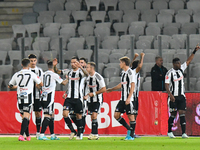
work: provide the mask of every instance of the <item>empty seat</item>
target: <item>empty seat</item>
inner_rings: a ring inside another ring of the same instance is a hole
[[[145,49],[144,51],[145,55],[147,53],[152,53],[156,55],[160,54],[159,53],[158,49]]]
[[[141,19],[142,21],[146,21],[147,25],[149,22],[156,22],[156,15],[152,14],[142,14]]]
[[[147,35],[143,36],[139,36],[139,40],[147,40],[151,43],[152,43],[155,37],[150,35]]]
[[[131,43],[129,39],[120,39],[122,40],[118,41],[118,45],[119,49],[130,49],[131,47]]]
[[[98,52],[102,52],[108,54],[108,56],[111,52],[111,49],[99,49]]]
[[[59,29],[58,28],[46,27],[45,27],[43,31],[44,35],[45,36],[50,37],[54,36],[58,36],[59,32]]]
[[[109,36],[110,34],[110,29],[107,27],[97,27],[94,29],[95,35],[96,36],[100,39],[101,42],[103,40],[105,36]]]
[[[42,11],[46,11],[48,8],[48,4],[44,2],[35,2],[33,5],[33,11],[37,13],[41,12]]]
[[[163,30],[163,34],[165,35],[169,35],[172,36],[174,34],[178,34],[178,28],[177,27],[169,26],[167,28],[166,26]]]
[[[67,24],[65,23],[70,23],[70,17],[66,15],[56,15],[54,18],[54,22],[56,23]]]
[[[165,24],[168,23],[171,23],[173,18],[171,14],[160,14],[157,16],[158,22]]]
[[[141,26],[145,28],[147,23],[145,22],[147,21],[133,21],[132,23],[131,21],[131,26]]]
[[[28,24],[37,23],[37,19],[38,15],[37,13],[24,13],[22,17],[22,24]]]
[[[13,71],[13,66],[11,65],[0,65],[0,71],[1,69],[0,74],[0,78],[7,79],[9,79],[10,81]]]
[[[161,42],[162,48],[163,49],[168,49],[170,47],[170,43],[167,41],[162,40]],[[154,49],[158,49],[159,48],[158,44],[158,40],[155,40],[154,43]]]
[[[110,78],[115,76],[119,76],[120,70],[120,69],[112,67],[113,68],[105,68],[104,71],[104,77],[106,78]],[[118,59],[118,61],[119,61],[119,60]]]
[[[71,15],[71,11],[69,9],[68,11],[64,10],[58,10],[60,11],[56,11],[56,15],[59,16],[70,16]]]
[[[171,63],[174,57],[174,54],[172,53],[164,53],[162,54],[163,62],[166,63]]]
[[[148,53],[144,55],[146,55],[146,57],[144,59],[144,63],[153,63],[155,60],[156,55],[154,54]]]
[[[156,36],[160,34],[161,33],[161,29],[158,27],[154,26],[150,26],[146,28],[146,35],[151,35]]]
[[[171,36],[173,37],[172,38],[170,42],[171,48],[178,49],[184,49],[186,45],[186,41],[187,35],[185,34],[175,34]]]
[[[65,2],[65,0],[50,0],[50,2],[59,2],[64,4]]]
[[[52,59],[57,58],[57,51],[42,51],[41,53],[42,59],[45,61],[43,62],[47,62],[49,60],[54,60]]]
[[[77,11],[80,10],[81,10],[81,3],[76,1],[67,1],[65,4],[65,10],[67,10],[68,12],[68,10],[72,11],[76,11],[77,9]]]
[[[185,26],[187,27],[182,27],[181,29],[181,33],[184,34],[190,35],[191,34],[196,34],[197,33],[197,29],[193,27]]]
[[[24,38],[24,44],[25,48],[28,47],[28,49],[31,49],[31,47],[33,39],[30,37],[26,37],[28,38]],[[18,38],[17,40],[18,46],[19,44],[19,49],[22,50],[22,45],[21,41],[22,43],[22,38]]]
[[[69,42],[67,45],[67,49],[70,51],[74,51],[75,52],[80,49],[83,49],[84,44],[81,42],[75,41],[77,42]]]
[[[113,49],[111,52],[112,54],[117,53],[119,53],[123,55],[126,55],[127,51],[127,49]]]
[[[115,23],[114,22],[113,27],[116,33],[116,35],[120,35],[121,32],[124,32],[122,33],[127,34],[128,27],[128,23]]]
[[[189,48],[195,49],[193,48],[196,47],[196,46],[199,42],[199,38],[190,38]],[[199,59],[199,58],[198,57],[198,59]]]
[[[53,23],[53,17],[49,15],[45,15],[47,16],[40,16],[37,18],[39,23],[42,23],[40,24],[44,27],[46,23]]]
[[[125,14],[123,17],[123,22],[125,22],[129,24],[130,26],[131,22],[138,21],[138,15],[136,14]]]
[[[173,0],[175,1],[170,1],[169,3],[169,7],[170,9],[174,9],[176,12],[181,9],[184,9],[184,2],[181,0]]]
[[[187,9],[193,10],[194,14],[195,13],[200,11],[199,4],[200,6],[200,1],[191,1],[187,2]]]
[[[187,60],[187,56],[185,54],[181,53],[177,54],[174,54],[174,58],[177,58],[178,57],[182,63],[186,61]]]
[[[115,42],[116,41],[112,41],[108,39],[106,41],[105,39],[102,43],[102,48],[105,49],[116,49],[117,47],[117,41]]]
[[[88,12],[89,11],[91,7],[95,7],[97,11],[98,9],[99,11],[99,8],[100,0],[85,0],[87,7]]]
[[[13,26],[12,24],[13,33],[14,35],[12,36],[17,37],[17,34],[22,34],[23,37],[25,37],[26,30],[25,25],[20,25],[14,24]]]
[[[102,23],[98,23],[94,26],[99,27],[108,27],[110,30],[111,24],[110,22],[104,22]]]
[[[125,55],[123,55],[119,53],[116,53],[109,55],[109,62],[112,63],[117,63],[118,62],[119,64],[119,59],[124,56]]]
[[[77,25],[76,23],[63,23],[65,24],[61,24],[61,28],[72,28],[76,29]]]
[[[136,1],[135,5],[136,9],[141,10],[146,10],[151,9],[151,5],[150,1]]]
[[[131,10],[125,10],[127,9],[123,10],[124,14],[135,14],[140,15],[140,10],[133,9]]]
[[[85,25],[93,27],[95,26],[95,23],[92,21],[81,21],[80,23],[80,27],[81,26]]]
[[[109,88],[112,88],[118,85],[120,81],[118,82],[108,82],[110,83],[106,86]],[[115,91],[120,91],[122,89],[119,89]]]
[[[118,3],[119,10],[133,10],[134,8],[134,3],[131,1],[122,1]]]
[[[165,1],[154,1],[153,4],[153,9],[161,10],[162,9],[168,9],[168,3]]]
[[[0,50],[3,51],[8,51],[12,50],[12,45],[9,43],[0,43]]]
[[[55,28],[53,27],[60,29],[61,25],[61,23],[47,23],[46,22],[45,27],[52,27]]]
[[[195,13],[193,16],[193,21],[199,23],[200,23],[200,13]]]
[[[109,11],[108,13],[111,24],[114,20],[120,22],[121,22],[123,13],[123,11]]]
[[[80,36],[86,37],[92,35],[93,35],[93,31],[94,31],[93,27],[86,25],[82,25],[78,27],[78,32]]]
[[[173,9],[161,9],[160,12],[160,14],[165,14],[165,13],[173,15],[175,14],[175,10]]]
[[[151,49],[151,42],[147,40],[143,39],[144,40],[138,40],[136,43],[136,48],[139,49]]]
[[[56,50],[58,52],[60,49],[60,38],[62,38],[62,48],[65,49],[66,49],[66,45],[69,38],[69,37],[58,36],[54,37],[55,36],[51,37],[50,45],[50,49],[52,50]]]
[[[55,14],[55,12],[53,11],[43,11],[39,12],[40,17],[41,16],[44,16],[49,15],[53,17]]]
[[[33,50],[38,50],[42,51],[49,50],[49,43],[45,41],[35,41],[33,44]]]
[[[148,26],[156,26],[160,28],[163,28],[164,24],[163,23],[155,22],[150,22],[149,21]]]
[[[190,15],[186,14],[182,14],[184,13],[180,14],[177,14],[175,17],[176,22],[178,22],[182,24],[182,27],[185,23],[189,23],[190,21]]]
[[[113,7],[115,11],[117,6],[118,1],[116,0],[100,0],[104,3],[105,9],[105,11],[108,11],[108,7]]]
[[[134,34],[136,39],[137,40],[140,35],[144,35],[144,27],[140,26],[130,26],[129,29],[129,34]]]
[[[149,14],[156,15],[156,17],[159,13],[159,11],[155,9],[149,9],[141,11],[142,16],[144,14]]]
[[[142,86],[144,91],[152,91],[151,88],[151,81],[145,81],[147,82],[143,82]]]
[[[164,27],[174,26],[172,27],[177,27],[179,30],[181,27],[181,23],[177,22],[175,23],[166,23],[165,22]]]
[[[60,35],[66,37],[67,38],[76,36],[75,35],[75,29],[74,28],[66,27],[64,29],[63,27],[60,31]]]
[[[11,65],[14,66],[21,65],[21,59],[22,61],[21,55],[22,54],[18,52],[20,51],[9,51],[8,53],[8,57],[9,55]]]
[[[180,9],[178,10],[178,14],[181,13],[185,13],[191,15],[193,14],[193,11],[189,9]]]
[[[76,24],[77,22],[78,21],[82,20],[85,21],[86,20],[88,12],[86,11],[74,11],[73,10],[72,15],[75,21]]]
[[[184,24],[183,27],[192,27],[198,29],[199,27],[199,23],[195,22],[188,22]]]
[[[108,63],[109,59],[109,54],[102,52],[99,50],[98,55],[98,62],[101,63]]]
[[[92,19],[96,24],[97,20],[99,23],[99,21],[104,22],[106,14],[106,12],[104,11],[92,11],[91,14]]]
[[[157,40],[159,36],[160,36],[163,41],[170,42],[171,40],[171,36],[167,35],[159,35],[157,36]]]
[[[29,24],[25,25],[25,27],[28,33],[28,35],[30,38],[32,33],[37,33],[37,37],[41,36],[40,35],[40,28],[41,24],[39,23],[35,23],[33,24]]]
[[[77,55],[79,58],[82,57],[86,58],[89,62],[91,61],[91,57],[93,53],[93,51],[91,50],[85,50],[81,49],[83,50],[77,50]]]
[[[0,65],[5,65],[5,61],[7,56],[7,51],[0,51]]]

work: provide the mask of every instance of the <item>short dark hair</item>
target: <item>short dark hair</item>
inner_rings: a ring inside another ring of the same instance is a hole
[[[93,67],[95,68],[96,66],[95,62],[90,62],[86,63],[89,64]]]
[[[36,58],[38,57],[34,54],[32,54],[28,55],[28,57],[29,59],[34,58],[38,59]]]
[[[180,61],[180,59],[178,58],[174,58],[172,61],[172,63],[177,63],[175,62]]]
[[[129,57],[125,56],[119,59],[120,61],[125,62],[126,66],[129,66],[130,65],[130,61]]]
[[[139,63],[139,60],[134,60],[136,61],[133,61],[132,65],[132,69],[138,68],[137,67]]]
[[[30,62],[31,61],[27,58],[23,58],[25,59],[22,59],[22,66],[24,67],[28,67],[28,66]]]
[[[87,59],[83,57],[82,57],[78,59],[80,60],[84,60],[85,62],[86,63],[87,63]]]
[[[73,59],[77,59],[75,60],[79,61],[79,58],[76,56],[74,56],[70,59],[72,60]]]
[[[162,57],[160,56],[156,56],[155,58],[155,62],[156,61],[161,58],[162,60]]]
[[[53,66],[53,61],[49,60],[48,59],[47,64],[48,68],[51,68],[52,70]]]

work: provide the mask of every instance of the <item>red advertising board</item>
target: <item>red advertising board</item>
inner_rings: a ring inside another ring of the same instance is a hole
[[[166,135],[167,133],[168,107],[167,109],[167,94],[160,92],[140,92],[139,103],[139,114],[137,118],[136,134],[143,135]],[[17,107],[16,92],[0,92],[0,115],[1,113],[0,122],[0,134],[18,134],[20,130],[21,121],[21,117]],[[98,117],[99,129],[99,134],[107,135],[114,134],[126,134],[126,129],[117,122],[113,117],[116,106],[120,97],[120,92],[112,92],[110,93],[104,93],[104,102],[101,109],[101,112]],[[188,109],[186,117],[187,123],[187,131],[189,135],[199,135],[200,131],[200,94],[196,93],[187,93],[187,105]],[[55,97],[55,134],[69,134],[70,131],[65,124],[64,120],[62,116],[62,106],[64,102],[62,98],[63,92],[56,92]],[[35,116],[32,112],[30,122],[30,133],[36,133],[35,120]],[[86,123],[85,134],[90,134],[91,130],[91,120],[89,114],[86,118]],[[180,128],[179,124],[176,128],[177,124],[175,119],[175,124],[173,128],[176,134],[180,134]],[[126,115],[124,114],[123,116],[126,120],[128,122]],[[46,133],[49,133],[48,129]]]

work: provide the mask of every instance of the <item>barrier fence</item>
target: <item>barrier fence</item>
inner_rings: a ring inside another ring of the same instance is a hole
[[[143,135],[167,135],[167,125],[169,113],[168,114],[167,99],[167,94],[160,92],[149,92],[141,91],[139,98],[139,113],[137,119],[136,130],[136,134]],[[17,105],[17,101],[16,97],[17,95],[15,91],[11,91],[9,92],[0,92],[0,115],[1,113],[0,122],[0,134],[18,134],[20,131],[21,121],[21,117]],[[99,129],[99,134],[104,135],[121,135],[126,134],[126,129],[119,124],[113,117],[116,106],[120,97],[120,92],[116,92],[106,93],[103,94],[104,98],[104,102],[101,109],[101,112],[98,117]],[[186,93],[187,101],[187,105],[186,122],[187,120],[186,128],[186,132],[190,135],[200,135],[200,93]],[[62,106],[64,102],[64,99],[62,99],[63,91],[57,91],[55,95],[55,134],[69,134],[70,131],[65,124],[64,120],[62,116]],[[31,116],[29,128],[31,134],[36,134],[35,120],[35,116],[32,112]],[[177,116],[174,121],[174,125],[173,128],[175,135],[181,135],[181,128],[179,124],[179,119]],[[85,134],[90,134],[91,130],[91,120],[88,114],[86,118],[86,123]],[[124,116],[127,122],[128,122],[126,115],[122,115]],[[46,131],[49,133],[49,130]]]

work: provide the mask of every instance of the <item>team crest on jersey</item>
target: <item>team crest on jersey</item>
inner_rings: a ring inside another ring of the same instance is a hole
[[[168,75],[167,77],[166,75],[166,79],[169,79]]]

